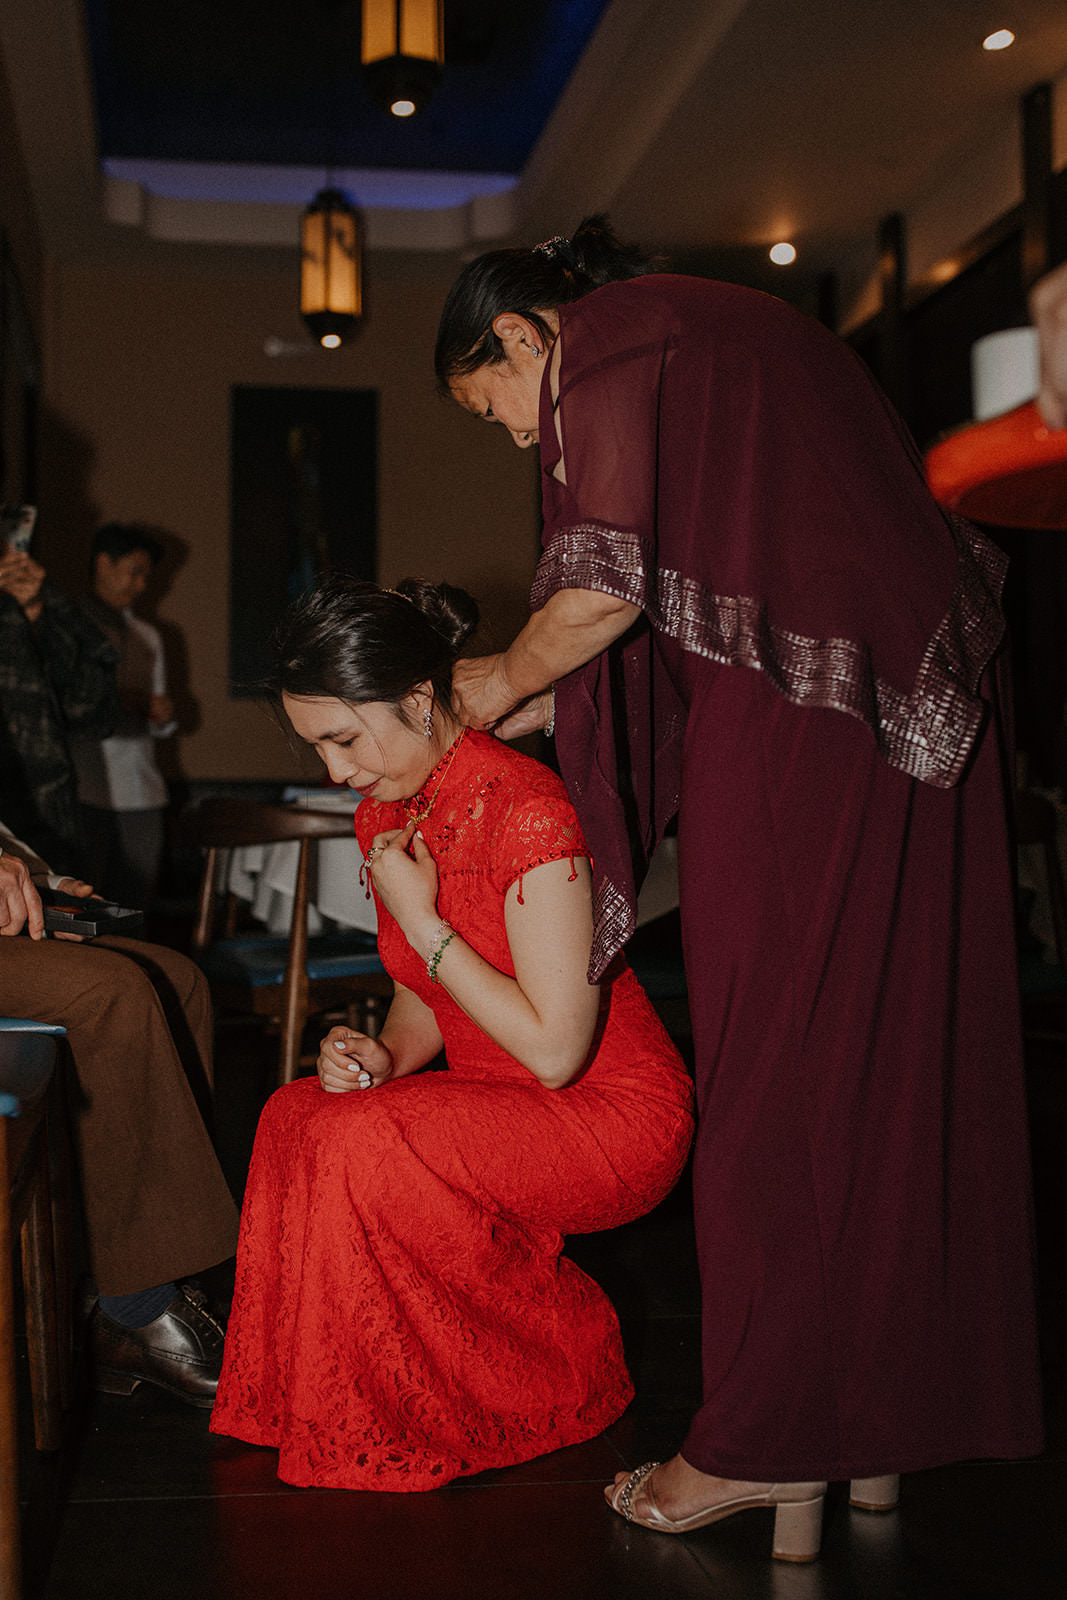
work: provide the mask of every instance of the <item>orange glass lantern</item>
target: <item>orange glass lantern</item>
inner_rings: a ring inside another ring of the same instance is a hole
[[[375,99],[399,118],[415,114],[427,104],[439,82],[444,62],[443,0],[362,0],[362,35],[361,58],[366,79]]]
[[[310,332],[324,348],[337,348],[355,334],[362,316],[362,228],[358,214],[342,191],[327,187],[319,192],[303,214],[301,225],[301,315]]]

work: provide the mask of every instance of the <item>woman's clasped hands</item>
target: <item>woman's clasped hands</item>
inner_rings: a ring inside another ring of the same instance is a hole
[[[344,1026],[334,1026],[321,1042],[316,1072],[321,1086],[328,1093],[343,1093],[355,1089],[368,1089],[386,1081],[392,1075],[393,1059],[388,1048],[370,1036]]]

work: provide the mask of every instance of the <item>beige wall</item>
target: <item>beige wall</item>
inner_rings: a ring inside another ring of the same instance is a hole
[[[188,660],[188,685],[199,723],[179,741],[180,769],[190,778],[279,777],[298,766],[281,735],[258,708],[227,693],[229,400],[232,384],[333,386],[376,389],[379,393],[379,546],[381,579],[388,584],[411,572],[448,579],[470,589],[481,601],[489,634],[504,644],[523,619],[530,576],[538,553],[536,457],[517,452],[502,431],[481,426],[435,394],[431,359],[438,312],[457,265],[449,258],[379,253],[368,261],[368,321],[354,343],[340,352],[270,358],[263,351],[265,337],[301,338],[295,306],[297,253],[225,252],[224,256],[160,246],[158,267],[135,271],[118,261],[55,268],[48,295],[39,551],[54,577],[70,588],[81,583],[90,533],[100,520],[139,520],[171,532],[188,546],[188,557],[157,610],[166,632],[179,634]]]

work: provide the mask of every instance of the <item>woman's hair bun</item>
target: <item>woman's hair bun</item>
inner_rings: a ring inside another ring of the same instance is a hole
[[[413,603],[430,624],[446,641],[456,655],[477,628],[480,618],[479,607],[473,597],[464,590],[445,583],[435,583],[419,578],[406,578],[397,585],[397,592]]]

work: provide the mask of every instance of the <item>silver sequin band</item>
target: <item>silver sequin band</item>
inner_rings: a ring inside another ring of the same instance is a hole
[[[959,574],[949,608],[929,642],[909,693],[874,676],[867,646],[848,639],[811,637],[770,624],[764,606],[748,596],[721,596],[676,570],[651,566],[636,535],[597,524],[572,526],[556,536],[544,553],[534,578],[530,605],[537,610],[558,588],[579,587],[607,592],[642,608],[654,625],[688,650],[726,665],[743,666],[764,672],[784,698],[799,706],[843,711],[867,724],[885,761],[908,775],[935,788],[951,788],[961,776],[985,713],[975,693],[981,674],[1003,637],[1004,623],[998,600],[1007,558],[964,519],[949,516],[959,556]]]

